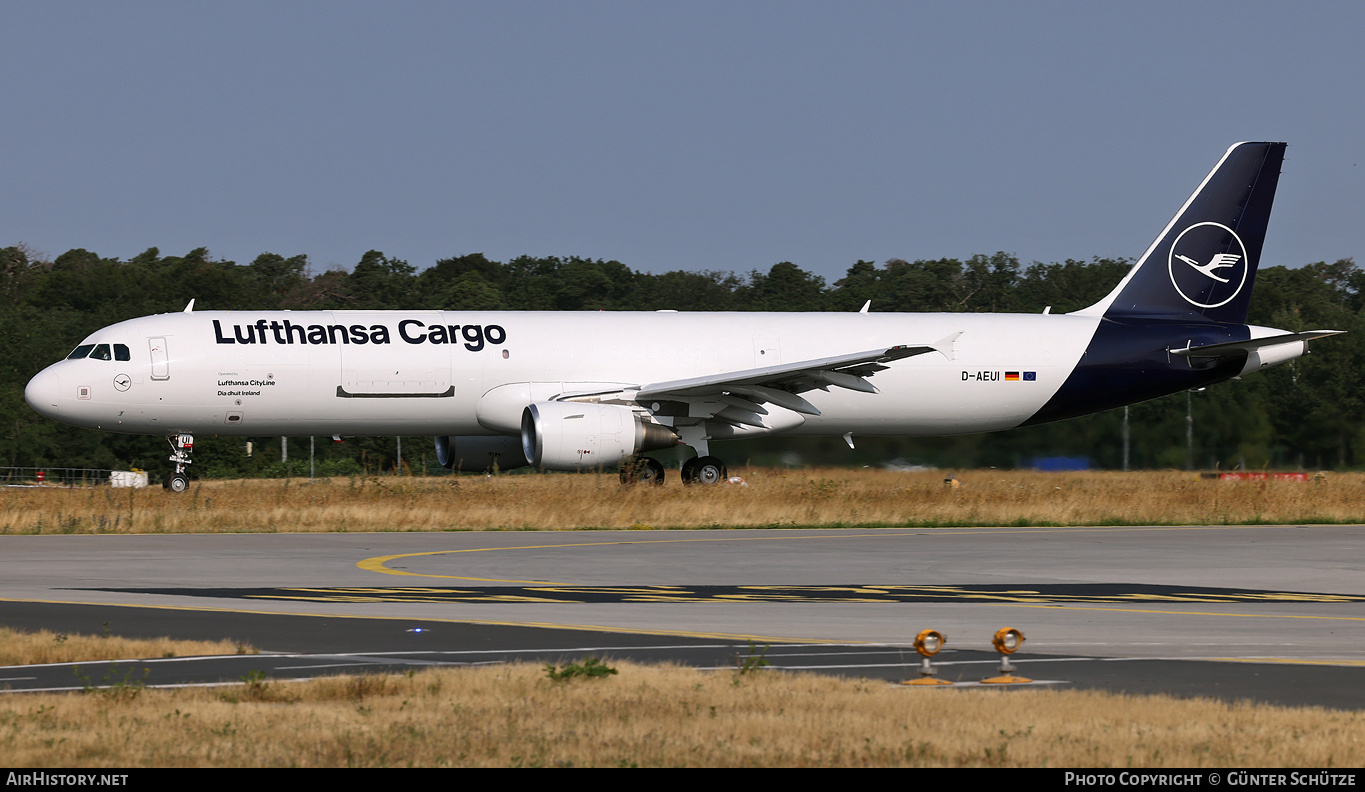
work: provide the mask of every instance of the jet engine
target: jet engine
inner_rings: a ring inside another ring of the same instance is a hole
[[[450,469],[469,471],[508,470],[523,467],[529,464],[523,453],[520,438],[504,436],[436,436],[435,441],[437,460],[443,466]]]
[[[670,428],[649,421],[625,406],[565,401],[534,403],[525,408],[522,415],[521,442],[525,458],[536,467],[555,470],[574,470],[614,466],[626,458],[643,452],[673,447],[679,443],[679,439]]]

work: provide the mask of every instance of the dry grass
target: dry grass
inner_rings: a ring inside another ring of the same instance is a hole
[[[1355,713],[1084,692],[907,689],[878,682],[774,673],[746,674],[618,664],[619,676],[552,683],[541,668],[525,665],[423,671],[407,676],[338,677],[306,683],[253,682],[238,687],[168,691],[131,689],[70,695],[35,694],[0,698],[0,753],[9,767],[276,766],[729,766],[1286,767],[1359,767],[1365,764],[1365,716]]]
[[[795,472],[755,469],[740,471],[748,486],[682,487],[674,476],[665,487],[621,487],[615,474],[541,474],[488,477],[331,479],[312,484],[297,480],[205,481],[180,496],[157,489],[136,490],[43,488],[10,490],[0,504],[0,534],[393,531],[809,526],[938,526],[1305,523],[1365,523],[1365,473],[1327,474],[1311,482],[1205,480],[1186,472],[1068,473],[977,471],[958,473],[961,488],[946,488],[942,472],[903,473],[863,470],[806,470]]]
[[[227,641],[196,641],[174,640],[168,638],[132,639],[113,636],[66,635],[43,630],[36,632],[23,632],[0,626],[0,666],[112,660],[135,658],[179,657],[236,654],[257,654],[259,650],[246,644]]]

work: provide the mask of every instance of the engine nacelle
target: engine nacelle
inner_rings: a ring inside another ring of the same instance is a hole
[[[450,469],[468,471],[508,470],[523,467],[529,464],[524,455],[519,437],[497,436],[437,436],[435,440],[437,459],[442,466]]]
[[[613,466],[634,454],[676,446],[680,441],[670,428],[650,422],[625,406],[577,402],[538,402],[525,407],[522,417],[521,443],[525,458],[536,467],[554,470],[575,470]]]

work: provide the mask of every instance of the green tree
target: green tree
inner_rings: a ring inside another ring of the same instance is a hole
[[[859,260],[847,270],[846,275],[835,283],[829,295],[828,303],[832,311],[856,311],[869,301],[873,301],[869,310],[887,310],[878,303],[880,283],[880,273],[873,261]]]
[[[773,265],[766,274],[754,271],[750,274],[748,287],[742,291],[741,297],[745,309],[756,311],[818,311],[824,309],[824,279],[805,272],[790,262],[781,262]]]
[[[347,296],[354,309],[395,310],[410,307],[415,301],[415,267],[402,260],[388,258],[381,251],[371,250],[365,253],[347,278]]]
[[[886,310],[900,312],[931,312],[963,310],[963,299],[960,287],[962,266],[957,259],[922,260],[911,262],[900,259],[889,259],[881,276],[881,301],[877,301]]]
[[[309,258],[305,255],[297,255],[287,259],[277,254],[267,252],[261,254],[249,265],[250,273],[259,290],[279,295],[283,295],[302,286]]]

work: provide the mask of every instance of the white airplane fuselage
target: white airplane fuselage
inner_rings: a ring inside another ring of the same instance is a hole
[[[534,383],[539,398],[764,367],[960,333],[947,353],[928,353],[897,362],[874,378],[879,394],[835,388],[803,394],[820,412],[783,431],[790,434],[946,435],[1014,428],[1038,412],[1077,365],[1100,320],[1094,316],[1017,314],[561,312],[318,312],[188,312],[138,318],[103,328],[81,344],[124,344],[130,351],[128,362],[87,358],[61,361],[36,376],[27,391],[29,401],[39,412],[77,426],[136,434],[293,435],[515,435],[525,403],[496,403],[497,389],[519,383]]]

